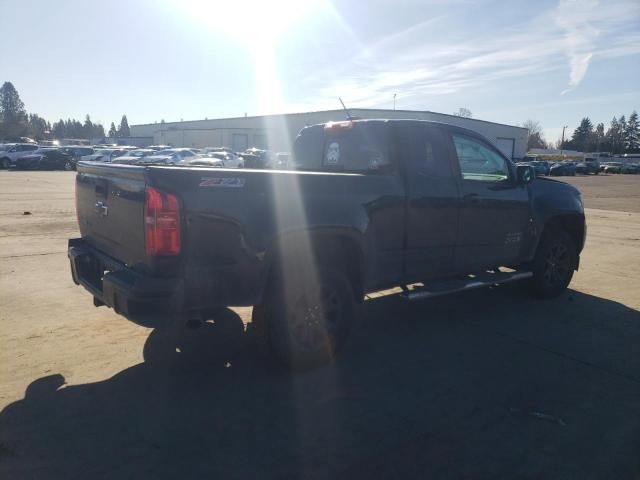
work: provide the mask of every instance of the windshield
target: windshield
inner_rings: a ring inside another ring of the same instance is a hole
[[[156,153],[152,151],[132,150],[134,151],[130,151],[125,155],[129,156],[136,157],[142,157]]]

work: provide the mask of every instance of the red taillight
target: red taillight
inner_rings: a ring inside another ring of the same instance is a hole
[[[177,197],[171,194],[165,193],[149,186],[146,190],[145,217],[145,247],[147,255],[162,256],[166,256],[179,255],[181,247],[179,203]]]

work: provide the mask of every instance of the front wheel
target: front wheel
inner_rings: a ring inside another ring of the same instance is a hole
[[[64,164],[63,167],[65,171],[72,171],[73,169],[73,164],[71,161],[67,160]]]
[[[10,169],[10,159],[8,158],[3,158],[1,161],[1,163],[2,169],[6,169],[6,170]]]
[[[576,247],[573,241],[566,231],[553,229],[544,232],[532,263],[533,277],[531,282],[533,291],[540,298],[555,298],[565,291],[571,281],[576,264],[577,256]]]
[[[321,267],[315,270],[310,268],[305,272],[283,272],[268,297],[266,305],[266,319],[270,344],[276,356],[292,369],[308,369],[327,363],[332,360],[348,338],[355,316],[355,302],[353,290],[350,282],[344,273],[335,269]]]

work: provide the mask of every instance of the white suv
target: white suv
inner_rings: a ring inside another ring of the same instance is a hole
[[[40,148],[37,144],[23,143],[10,144],[0,145],[0,166],[4,169],[8,169],[15,165],[18,157],[32,153]]]

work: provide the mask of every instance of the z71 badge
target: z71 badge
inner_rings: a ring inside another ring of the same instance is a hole
[[[211,177],[213,178],[202,177],[200,182],[199,187],[208,188],[213,188],[217,187],[222,188],[240,188],[244,187],[245,183],[245,178],[229,177]]]
[[[518,244],[521,242],[522,235],[521,232],[509,232],[511,233],[507,233],[505,240],[505,245],[509,245]]]

